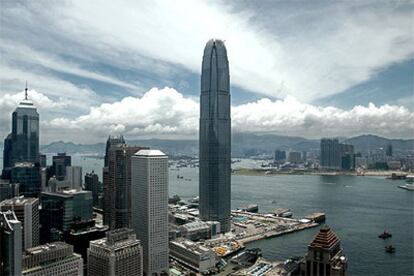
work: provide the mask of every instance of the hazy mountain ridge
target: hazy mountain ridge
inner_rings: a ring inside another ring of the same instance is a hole
[[[314,151],[319,149],[320,145],[320,140],[306,139],[307,138],[273,135],[269,134],[265,135],[259,135],[244,133],[237,133],[233,135],[232,144],[232,156],[239,157],[248,155],[265,154],[272,154],[275,149],[301,151]],[[372,135],[362,135],[343,140],[343,142],[355,145],[355,151],[365,152],[387,146],[390,143],[393,147],[394,151],[414,151],[414,139],[388,139],[383,137]],[[198,140],[178,140],[156,139],[149,139],[145,140],[126,140],[129,145],[146,146],[160,149],[168,154],[177,155],[188,155],[193,156],[198,154]],[[46,153],[54,153],[59,152],[93,154],[103,155],[105,151],[105,142],[88,145],[60,141],[41,146],[41,152]]]

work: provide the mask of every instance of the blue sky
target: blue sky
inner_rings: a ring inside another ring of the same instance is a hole
[[[215,37],[225,40],[230,63],[233,127],[235,131],[249,131],[302,136],[312,138],[327,136],[351,136],[366,133],[405,138],[413,137],[414,107],[413,63],[414,43],[414,3],[409,1],[237,1],[229,3],[225,1],[88,1],[73,0],[56,2],[46,1],[0,1],[0,136],[5,136],[10,128],[10,113],[21,98],[26,79],[29,83],[30,95],[41,113],[42,143],[61,140],[89,143],[100,141],[109,134],[121,132],[131,138],[159,137],[176,139],[197,137],[200,68],[203,48],[208,39]]]

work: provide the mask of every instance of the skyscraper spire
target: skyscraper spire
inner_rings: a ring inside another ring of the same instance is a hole
[[[28,90],[27,85],[27,81],[26,79],[26,83],[25,94],[25,100],[28,100]]]

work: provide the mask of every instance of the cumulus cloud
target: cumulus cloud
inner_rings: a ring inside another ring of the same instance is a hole
[[[119,76],[109,76],[96,73],[93,66],[81,66],[85,64],[103,64],[136,70],[144,70],[151,75],[163,78],[180,68],[199,74],[202,51],[205,43],[211,37],[225,38],[229,56],[232,84],[253,92],[283,98],[290,95],[307,102],[343,91],[372,77],[379,71],[391,65],[413,57],[412,13],[414,9],[411,1],[388,2],[356,1],[321,3],[291,2],[288,6],[283,2],[255,3],[250,6],[238,2],[236,7],[226,1],[205,2],[195,0],[179,1],[146,0],[138,1],[106,2],[73,0],[56,3],[37,1],[4,5],[2,13],[2,39],[25,45],[29,44],[34,50],[23,56],[15,55],[8,63],[16,65],[25,61],[36,63],[51,69],[99,80],[133,89],[136,85],[119,80]],[[39,56],[37,48],[50,52],[51,57]],[[68,57],[71,63],[62,62]]]
[[[199,103],[193,99],[186,97],[175,89],[166,87],[162,89],[153,88],[140,97],[127,97],[118,102],[100,104],[100,106],[92,107],[88,113],[74,118],[57,117],[50,120],[43,120],[41,124],[43,141],[48,142],[58,140],[72,141],[82,143],[92,143],[102,141],[110,134],[123,134],[130,139],[154,137],[176,139],[181,138],[196,139],[198,134],[199,114]],[[326,136],[352,136],[369,133],[390,137],[413,138],[414,124],[414,113],[404,107],[395,105],[388,105],[376,106],[372,104],[365,106],[356,106],[348,110],[341,109],[329,106],[324,107],[303,103],[288,95],[285,99],[273,101],[267,98],[253,102],[232,107],[232,132],[248,132],[260,134],[274,134],[318,138]],[[40,95],[33,98],[44,99],[35,101],[41,106],[50,108],[60,103],[52,103]],[[0,100],[0,105],[4,106],[5,100]]]

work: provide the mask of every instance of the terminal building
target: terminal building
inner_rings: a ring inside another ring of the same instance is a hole
[[[106,233],[106,238],[101,239],[90,242],[90,247],[88,250],[88,276],[99,276],[134,275],[138,276],[143,275],[143,254],[142,247],[139,240],[138,241],[132,229],[121,228],[119,229],[113,230]]]
[[[178,262],[187,267],[199,273],[206,273],[214,271],[216,269],[216,265],[219,260],[215,252],[211,249],[196,243],[189,240],[183,239],[181,238],[170,242],[170,256]]]
[[[71,245],[61,242],[56,242],[54,243],[42,245],[28,249],[24,252],[22,262],[22,276],[52,276],[56,275],[75,276],[79,276],[83,275],[83,261],[80,255],[73,252],[73,248]]]
[[[185,224],[179,227],[181,234],[181,236],[193,241],[197,241],[201,239],[209,239],[214,236],[218,234],[220,234],[220,223],[218,222],[213,222],[209,221],[205,222],[203,221],[194,221]]]

